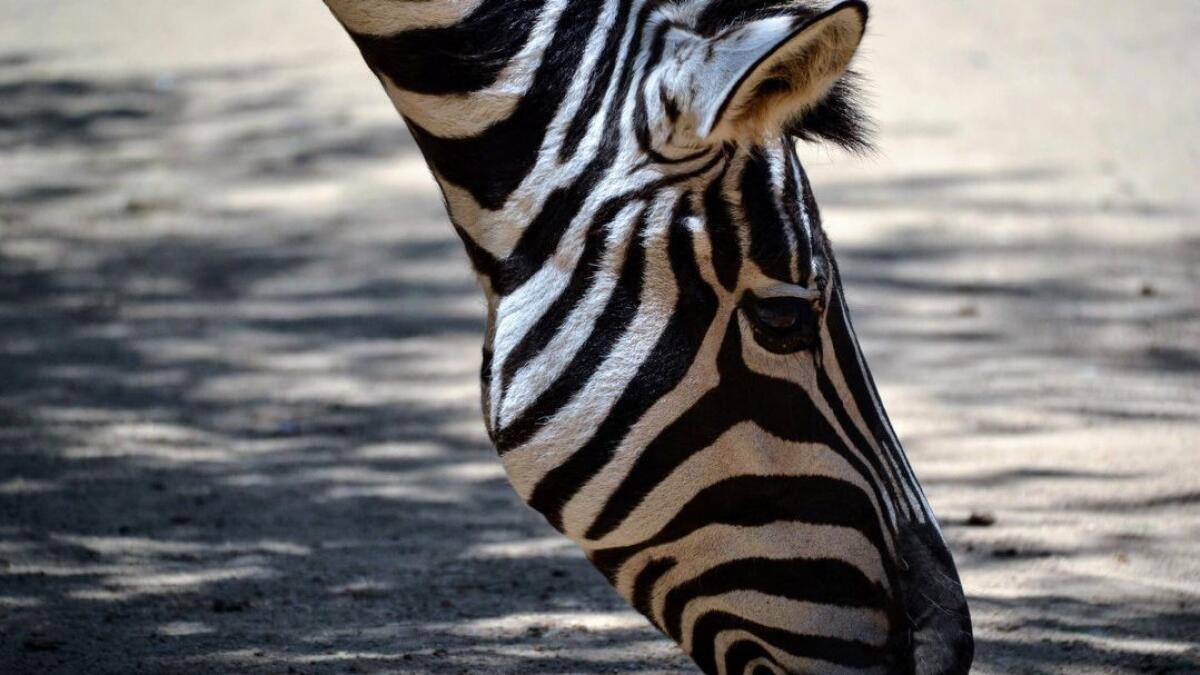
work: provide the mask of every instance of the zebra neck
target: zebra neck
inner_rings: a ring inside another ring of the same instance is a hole
[[[328,0],[405,119],[439,180],[466,193],[484,210],[501,210],[528,175],[573,81],[603,3],[556,0],[490,0],[459,2],[392,3],[395,8],[379,7],[368,15],[363,4],[342,0]]]
[[[479,271],[489,273],[497,260],[514,260],[519,269],[499,284],[501,293],[526,277],[519,260],[545,261],[535,250],[548,237],[528,235],[575,216],[586,204],[601,175],[615,171],[633,175],[634,153],[623,147],[633,135],[618,133],[616,127],[628,125],[626,105],[633,77],[623,60],[638,31],[633,2],[582,0],[476,0],[472,2],[365,3],[348,0],[326,0],[352,36],[405,120],[443,191],[452,218]],[[632,178],[620,181],[625,187],[638,181]]]

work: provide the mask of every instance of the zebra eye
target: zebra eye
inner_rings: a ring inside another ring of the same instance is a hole
[[[741,301],[741,308],[752,327],[756,342],[766,350],[779,354],[788,354],[811,349],[817,344],[818,314],[812,302],[803,298],[787,297],[760,298],[748,292]]]

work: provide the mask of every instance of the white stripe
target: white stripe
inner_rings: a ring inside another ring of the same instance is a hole
[[[859,530],[848,527],[789,521],[778,521],[755,527],[711,523],[678,540],[641,550],[622,565],[616,574],[615,587],[623,596],[632,601],[637,577],[652,560],[672,557],[677,565],[656,584],[651,609],[656,621],[661,623],[664,597],[656,590],[660,583],[665,589],[696,577],[721,564],[747,558],[784,559],[800,558],[813,559],[824,558],[839,559],[859,570],[866,578],[890,592],[890,587],[879,550]]]
[[[503,460],[513,486],[524,499],[528,499],[537,483],[546,473],[566,461],[578,448],[582,438],[585,443],[609,414],[613,406],[645,361],[668,323],[676,301],[677,289],[666,251],[670,218],[662,216],[650,218],[645,238],[647,250],[647,271],[637,313],[629,326],[592,377],[581,385],[575,396],[524,445],[505,454]]]
[[[895,453],[886,448],[876,448],[882,456],[886,458],[888,465],[894,473],[892,478],[905,494],[911,515],[917,518],[918,522],[925,522],[927,514],[932,513],[915,477],[912,473],[911,467],[897,465],[896,453],[902,454],[901,446],[880,404],[878,392],[873,391],[868,376],[869,371],[866,364],[843,297],[839,303],[844,321],[850,338],[854,356],[868,390],[875,413],[881,421],[888,435],[885,444],[894,449]],[[868,442],[875,446],[875,437],[869,431],[869,427],[865,427]],[[845,396],[852,400],[847,387]],[[838,373],[841,374],[840,363]]]
[[[725,432],[710,446],[694,454],[677,467],[633,509],[618,528],[600,540],[587,542],[587,546],[596,548],[631,545],[647,540],[664,527],[677,513],[679,509],[707,488],[735,476],[822,477],[845,481],[858,487],[869,500],[877,514],[885,507],[877,502],[868,478],[861,476],[845,459],[825,445],[806,443],[790,443],[769,434],[752,422],[741,422]],[[611,490],[603,494],[594,488],[578,496],[601,506],[619,483],[614,483]],[[879,523],[882,532],[889,531],[884,523]]]
[[[769,644],[757,636],[743,630],[728,630],[720,633],[716,638],[713,645],[717,658],[718,674],[723,675],[744,675],[744,673],[731,674],[727,672],[725,661],[728,650],[734,643],[745,640],[756,643],[769,653],[773,659],[793,673],[819,673],[823,675],[862,675],[872,673],[883,673],[883,667],[863,670],[849,668],[823,660],[807,658],[791,654]]]
[[[698,597],[687,604],[683,614],[681,644],[685,651],[691,651],[694,637],[693,632],[696,621],[709,612],[725,612],[764,625],[798,634],[855,640],[877,647],[885,646],[888,638],[888,624],[886,615],[881,611],[856,607],[845,607],[794,600],[750,590],[739,590],[718,595]]]
[[[439,137],[458,138],[476,136],[497,122],[509,117],[532,83],[554,34],[559,17],[567,4],[567,0],[549,0],[542,9],[526,43],[497,76],[493,84],[484,89],[466,94],[433,95],[406,91],[385,75],[380,74],[386,91],[400,113],[427,131]]]
[[[871,485],[880,487],[880,491],[885,499],[883,504],[876,504],[881,521],[879,525],[884,532],[892,532],[891,524],[896,522],[895,505],[888,496],[888,492],[883,487],[882,480],[895,480],[891,477],[879,475],[866,457],[871,448],[861,448],[851,442],[846,431],[839,422],[828,402],[820,391],[815,380],[816,368],[811,354],[800,353],[782,361],[778,355],[766,355],[754,345],[753,340],[745,340],[742,345],[743,361],[748,369],[765,376],[784,379],[802,388],[845,446],[858,460],[869,474],[863,478]],[[740,313],[738,317],[743,335],[750,335],[752,330]],[[780,363],[790,367],[790,371],[780,373]],[[874,490],[869,490],[870,494],[874,495]]]
[[[608,303],[627,259],[636,243],[631,240],[633,227],[641,212],[646,207],[639,203],[633,203],[626,206],[614,220],[606,242],[607,249],[596,270],[589,272],[595,276],[591,287],[571,311],[540,354],[531,359],[515,374],[507,389],[498,418],[502,426],[508,426],[557,379],[596,328],[596,321]]]

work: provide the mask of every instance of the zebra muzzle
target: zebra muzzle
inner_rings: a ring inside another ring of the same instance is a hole
[[[912,672],[916,675],[953,675],[969,673],[973,658],[974,648],[969,610],[952,556],[937,526],[925,523],[911,523],[901,527],[897,543],[901,561],[900,586],[904,613],[909,623]]]

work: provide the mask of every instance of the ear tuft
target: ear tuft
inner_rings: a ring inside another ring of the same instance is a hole
[[[861,77],[855,71],[848,71],[833,84],[826,96],[806,111],[790,120],[783,130],[786,134],[807,142],[830,142],[852,153],[867,154],[874,150],[875,124],[864,111],[861,89]]]

